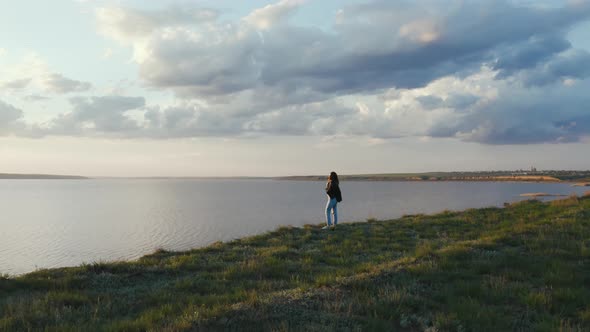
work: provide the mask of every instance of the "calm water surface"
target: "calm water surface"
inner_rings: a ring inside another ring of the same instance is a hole
[[[298,225],[322,223],[325,204],[324,182],[257,180],[118,180],[0,180],[0,273],[19,274],[42,268],[73,266],[86,262],[135,259],[159,248],[170,250],[182,250],[272,230],[281,225]],[[521,199],[519,194],[529,192],[546,192],[556,194],[582,193],[585,189],[571,187],[566,184],[527,183],[423,182],[345,182],[341,184],[344,200],[338,207],[341,221],[363,221],[369,218],[392,218],[411,213],[434,213],[445,209],[458,210],[475,207],[494,206]]]

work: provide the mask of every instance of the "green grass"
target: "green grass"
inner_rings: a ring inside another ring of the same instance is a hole
[[[500,208],[471,209],[463,212],[444,212],[435,216],[415,215],[387,221],[374,221],[341,225],[334,231],[322,231],[318,225],[299,228],[283,227],[273,232],[185,252],[169,252],[162,250],[133,262],[97,263],[77,267],[39,271],[18,277],[0,276],[0,331],[38,330],[55,331],[103,330],[110,331],[261,330],[284,331],[289,330],[312,331],[338,330],[463,331],[590,331],[590,198],[571,197],[565,200],[548,203],[529,201]]]

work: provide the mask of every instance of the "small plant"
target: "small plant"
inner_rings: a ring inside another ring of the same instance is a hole
[[[433,254],[435,249],[433,243],[428,241],[424,241],[416,247],[415,256],[419,258],[427,256]]]

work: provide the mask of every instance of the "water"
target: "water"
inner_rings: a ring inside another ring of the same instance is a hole
[[[204,246],[216,241],[225,241],[274,229],[281,225],[321,224],[326,201],[323,182],[260,180],[151,180],[0,180],[0,273],[19,274],[42,268],[73,266],[86,262],[136,259],[157,249],[180,250]],[[363,221],[369,218],[385,219],[398,217],[405,214],[438,212],[445,209],[458,210],[475,207],[494,206],[521,199],[518,195],[528,192],[546,192],[556,194],[582,193],[586,188],[575,188],[565,184],[536,183],[418,182],[345,182],[341,184],[344,200],[338,207],[341,221]]]

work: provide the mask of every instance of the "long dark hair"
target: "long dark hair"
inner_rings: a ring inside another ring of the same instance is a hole
[[[337,186],[339,183],[338,174],[337,176],[336,172],[332,171],[329,176],[329,181],[330,181],[336,184]]]

